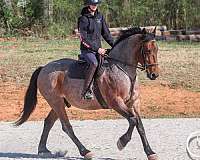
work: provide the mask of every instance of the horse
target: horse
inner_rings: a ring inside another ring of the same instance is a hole
[[[51,110],[45,119],[42,133],[38,148],[38,155],[50,155],[51,153],[46,146],[48,135],[56,120],[59,119],[61,123],[63,131],[68,135],[78,148],[80,155],[86,159],[90,159],[93,157],[93,153],[84,146],[76,136],[70,123],[65,108],[66,106],[70,107],[71,105],[81,109],[87,110],[112,109],[129,121],[129,127],[126,133],[121,136],[117,142],[117,146],[120,151],[130,142],[134,128],[136,127],[141,139],[145,153],[146,153],[148,160],[158,160],[158,156],[151,148],[146,136],[145,130],[140,115],[140,95],[139,84],[137,74],[137,68],[146,71],[147,77],[151,80],[155,80],[159,75],[157,58],[158,47],[156,43],[155,36],[156,27],[152,32],[145,31],[147,30],[138,28],[130,28],[121,32],[121,35],[112,48],[109,54],[107,67],[105,67],[100,76],[96,77],[96,83],[103,98],[108,108],[103,108],[96,97],[92,100],[86,100],[82,99],[81,94],[84,82],[83,79],[71,78],[70,75],[71,74],[70,69],[72,65],[78,62],[78,60],[66,58],[67,59],[62,59],[51,62],[43,66],[38,67],[31,76],[30,82],[25,95],[23,109],[19,118],[15,123],[16,126],[23,124],[29,117],[36,107],[37,101],[37,91],[38,89],[50,106]],[[79,72],[76,69],[72,74]]]

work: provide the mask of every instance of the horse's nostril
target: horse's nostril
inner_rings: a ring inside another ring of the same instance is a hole
[[[155,80],[159,75],[160,74],[154,73],[148,73],[147,76],[149,78],[152,80]]]
[[[150,79],[155,80],[159,75],[155,73],[151,73],[150,75]]]
[[[153,73],[151,75],[152,78],[156,77],[156,75],[157,74]]]

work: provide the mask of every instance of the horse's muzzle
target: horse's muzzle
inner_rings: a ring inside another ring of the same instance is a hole
[[[158,76],[159,78],[159,74],[157,73],[147,73],[147,77],[151,80],[155,80]]]

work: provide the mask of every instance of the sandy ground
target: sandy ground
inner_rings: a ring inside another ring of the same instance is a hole
[[[178,88],[173,89],[169,85],[160,83],[153,83],[149,85],[141,85],[141,103],[142,101],[141,109],[143,117],[167,117],[171,116],[184,117],[189,117],[193,116],[198,118],[200,114],[200,92],[194,92]],[[16,120],[19,115],[21,110],[22,110],[23,104],[24,95],[27,88],[19,85],[8,83],[2,83],[0,86],[0,121],[9,121]],[[102,119],[113,119],[121,117],[112,110],[88,111],[79,110],[73,107],[67,110],[70,119],[75,119],[79,120],[88,119],[95,119],[93,120]],[[44,100],[40,94],[38,94],[38,104],[33,114],[31,115],[30,120],[41,120],[45,118],[50,110],[50,108],[46,101]]]
[[[89,120],[85,121],[71,121],[76,134],[84,145],[95,154],[94,160],[147,160],[138,134],[135,128],[133,133],[132,140],[123,151],[118,151],[116,144],[119,137],[127,131],[128,124],[126,120],[100,120],[98,121]],[[143,119],[145,129],[146,129],[148,139],[152,148],[158,155],[161,160],[189,160],[186,151],[186,140],[189,134],[200,129],[200,119]],[[9,122],[0,122],[0,160],[20,159],[27,160],[33,159],[42,160],[43,158],[37,156],[37,149],[42,129],[42,122],[33,122],[28,122],[18,128],[14,128]],[[83,160],[80,155],[76,147],[72,142],[69,137],[63,133],[59,122],[58,120],[50,133],[48,144],[49,149],[55,153],[59,151],[65,151],[67,152],[66,156],[58,159],[76,160]],[[47,160],[52,158],[44,158]]]

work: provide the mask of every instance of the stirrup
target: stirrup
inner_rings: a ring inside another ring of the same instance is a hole
[[[86,100],[90,100],[94,99],[94,97],[91,91],[87,91],[83,96],[84,99]]]

